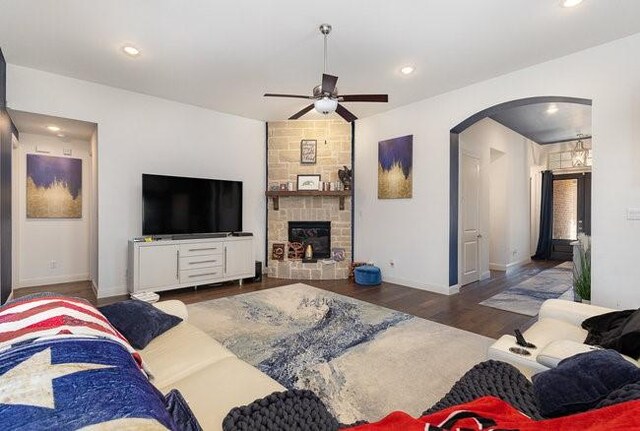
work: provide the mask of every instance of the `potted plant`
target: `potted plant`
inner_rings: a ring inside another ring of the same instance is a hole
[[[584,303],[590,303],[591,297],[591,250],[590,237],[581,233],[578,239],[578,244],[573,250],[579,254],[574,257],[573,274],[573,282],[574,294],[576,301],[580,301]]]

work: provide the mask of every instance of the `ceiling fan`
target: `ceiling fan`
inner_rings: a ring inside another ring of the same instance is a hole
[[[313,88],[313,95],[309,96],[301,95],[283,94],[265,93],[264,97],[273,97],[296,98],[313,100],[314,102],[288,118],[294,120],[299,118],[314,108],[319,112],[326,115],[335,112],[348,122],[352,122],[358,118],[339,102],[380,102],[384,103],[388,102],[388,95],[384,94],[373,94],[343,95],[339,94],[336,85],[338,77],[326,73],[327,69],[327,38],[333,28],[328,24],[321,24],[319,29],[324,38],[324,71],[321,84]]]

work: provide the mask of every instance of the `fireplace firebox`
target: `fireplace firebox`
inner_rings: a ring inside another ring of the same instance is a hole
[[[331,258],[331,222],[325,221],[290,221],[288,224],[288,241],[293,242],[302,243],[305,250],[308,243],[312,246],[314,258]]]

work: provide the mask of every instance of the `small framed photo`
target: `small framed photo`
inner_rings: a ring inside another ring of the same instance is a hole
[[[315,190],[315,191],[319,190],[319,186],[321,177],[321,175],[297,175],[297,191]]]
[[[301,164],[307,165],[311,165],[316,164],[317,160],[317,140],[302,140],[301,145],[300,158]]]

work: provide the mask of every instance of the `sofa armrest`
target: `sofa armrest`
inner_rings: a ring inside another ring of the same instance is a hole
[[[182,302],[178,300],[168,300],[155,303],[151,304],[163,312],[179,317],[185,321],[189,320],[188,319],[188,313],[186,305]]]
[[[580,327],[583,321],[590,317],[616,311],[608,308],[570,301],[555,299],[549,299],[544,302],[540,309],[539,315],[539,319],[547,318],[564,321]]]

